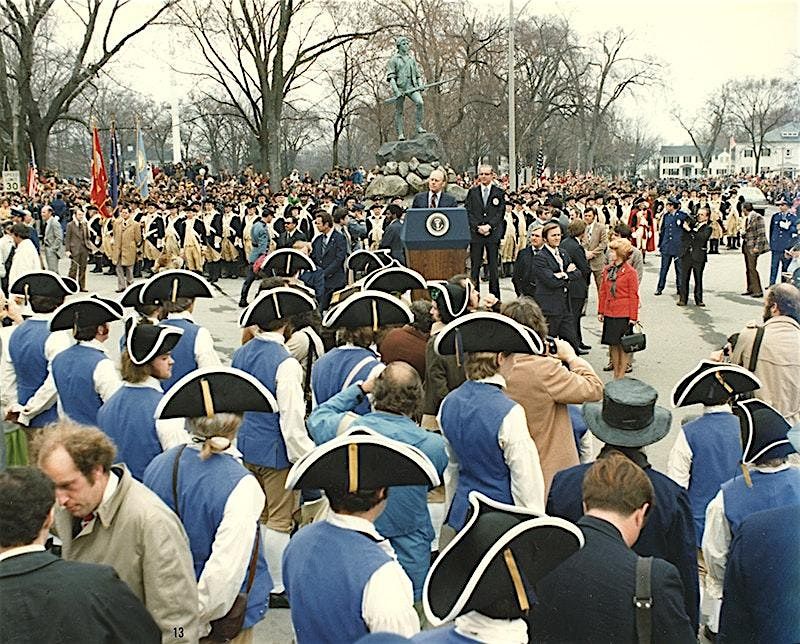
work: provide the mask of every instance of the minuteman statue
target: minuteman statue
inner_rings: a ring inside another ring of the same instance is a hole
[[[387,67],[387,79],[394,94],[395,110],[395,126],[399,141],[405,139],[403,117],[405,98],[409,98],[416,105],[416,132],[421,134],[426,132],[422,125],[424,110],[424,103],[421,92],[426,86],[424,82],[421,68],[410,53],[410,41],[406,36],[397,37],[396,44],[397,52],[389,61]]]

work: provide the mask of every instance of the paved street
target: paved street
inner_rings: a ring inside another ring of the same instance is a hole
[[[663,295],[654,296],[660,258],[655,255],[648,257],[641,291],[642,299],[641,321],[647,334],[648,349],[637,355],[633,376],[652,384],[658,391],[660,404],[667,405],[671,389],[677,379],[713,350],[720,348],[729,334],[736,332],[749,320],[761,317],[763,301],[738,295],[744,290],[744,264],[741,251],[723,251],[721,255],[711,255],[705,273],[705,310],[690,305],[683,309],[676,306],[674,280],[671,275]],[[239,310],[237,306],[240,280],[221,280],[221,294],[212,301],[198,300],[195,319],[210,329],[218,349],[227,362],[239,343],[240,333],[237,324]],[[610,373],[600,371],[607,361],[607,353],[599,343],[601,326],[596,319],[596,295],[593,286],[588,306],[589,316],[583,320],[584,341],[593,347],[588,359],[605,381],[610,380]],[[292,640],[287,610],[272,610],[257,629],[256,640],[259,644],[282,644]],[[672,431],[668,437],[649,450],[648,454],[655,467],[663,470],[681,418],[698,410],[678,411],[674,414]],[[91,274],[88,288],[106,296],[115,296],[116,278]],[[760,259],[762,282],[766,288],[769,266],[768,255]],[[503,291],[510,298],[514,296],[509,280],[504,280]],[[112,339],[108,346],[116,347],[117,343]],[[67,263],[62,262],[62,271]]]

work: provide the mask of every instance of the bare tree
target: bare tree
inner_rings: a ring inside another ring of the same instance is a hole
[[[730,110],[735,123],[747,136],[752,147],[755,161],[755,173],[759,172],[765,137],[768,132],[785,121],[793,110],[793,84],[783,78],[748,78],[730,82],[728,89],[730,96]]]
[[[722,132],[730,120],[729,107],[729,85],[723,85],[708,96],[703,106],[690,120],[683,117],[677,109],[672,112],[674,117],[689,136],[701,160],[703,169],[707,170],[712,160]]]
[[[125,28],[120,35],[121,24],[132,19],[124,9],[130,4],[129,0],[114,0],[110,3],[102,0],[70,0],[65,3],[67,8],[83,27],[76,48],[64,46],[59,58],[56,73],[52,74],[53,84],[48,83],[47,94],[37,90],[38,72],[51,61],[43,61],[42,55],[50,50],[40,36],[46,29],[55,0],[25,0],[24,5],[17,0],[0,0],[0,13],[4,23],[0,32],[0,40],[3,44],[0,62],[6,67],[2,71],[13,83],[13,91],[18,113],[16,128],[17,161],[22,170],[28,159],[28,143],[32,145],[39,165],[47,166],[47,138],[57,121],[68,118],[71,105],[100,70],[112,60],[128,42],[156,22],[177,0],[163,0],[156,10],[135,21],[133,28]],[[11,103],[10,92],[12,86],[5,82],[5,87],[0,83],[0,94],[5,90],[5,98],[0,97],[0,109]],[[8,55],[9,46],[13,52],[13,58]]]

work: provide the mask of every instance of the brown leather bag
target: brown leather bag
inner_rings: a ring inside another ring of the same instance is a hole
[[[224,616],[210,622],[211,632],[200,640],[201,644],[220,643],[228,642],[238,636],[242,629],[248,604],[248,597],[254,581],[260,544],[259,534],[257,529],[249,565],[247,583],[244,592],[239,592],[236,597],[232,606]],[[181,519],[178,501],[178,478],[179,462],[186,445],[183,445],[179,450],[173,465],[172,480],[173,497],[176,515]]]

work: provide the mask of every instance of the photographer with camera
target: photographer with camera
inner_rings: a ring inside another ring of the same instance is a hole
[[[711,234],[711,227],[708,223],[709,217],[709,208],[705,206],[699,208],[696,215],[689,215],[683,224],[682,237],[681,270],[680,274],[678,306],[686,306],[688,301],[690,275],[694,277],[694,297],[695,305],[699,307],[706,307],[703,298],[703,273],[707,258],[707,244]]]

